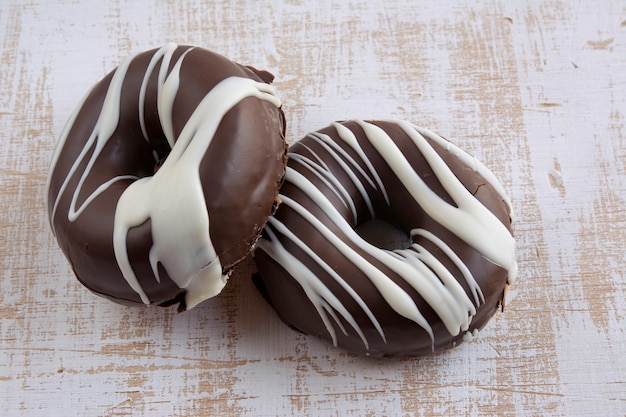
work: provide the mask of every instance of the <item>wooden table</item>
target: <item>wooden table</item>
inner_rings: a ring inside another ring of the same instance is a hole
[[[403,415],[438,416],[626,416],[626,4],[622,1],[519,1],[373,2],[367,1],[285,2],[95,1],[4,0],[0,5],[0,257],[0,416],[308,415],[320,416]],[[430,128],[451,139],[486,163],[501,179],[515,206],[520,277],[504,313],[498,314],[477,339],[447,353],[419,359],[373,360],[349,355],[311,337],[298,334],[283,325],[251,285],[252,262],[245,263],[221,295],[182,315],[169,309],[121,307],[94,296],[77,284],[49,229],[44,200],[48,163],[63,125],[86,90],[130,53],[159,46],[167,41],[205,46],[244,63],[271,70],[288,116],[288,135],[290,142],[339,118],[402,118]]]

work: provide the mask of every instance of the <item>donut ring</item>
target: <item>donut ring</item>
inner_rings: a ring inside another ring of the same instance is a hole
[[[255,283],[283,320],[297,330],[331,340],[334,345],[357,353],[374,356],[416,356],[446,349],[459,344],[467,333],[481,329],[503,304],[505,289],[516,279],[515,243],[511,233],[510,204],[499,183],[485,166],[440,136],[403,121],[351,121],[337,123],[307,136],[290,147],[288,168],[279,198],[283,201],[267,225],[254,253],[258,269]],[[359,235],[355,229],[373,219],[379,219],[402,229],[409,240],[407,246],[391,250],[379,248]]]
[[[48,212],[53,232],[79,280],[93,292],[121,303],[169,305],[179,303],[179,310],[188,309],[221,291],[232,268],[248,254],[277,203],[276,198],[286,164],[285,124],[280,102],[269,83],[274,79],[271,74],[240,65],[205,49],[169,43],[163,47],[131,56],[94,86],[77,108],[66,125],[54,154],[48,178]]]

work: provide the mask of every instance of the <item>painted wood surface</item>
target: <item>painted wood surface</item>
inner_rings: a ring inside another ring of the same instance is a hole
[[[0,275],[0,414],[4,416],[306,415],[321,416],[401,415],[548,416],[626,416],[626,4],[622,1],[470,1],[411,2],[333,1],[313,2],[91,1],[5,0],[0,3]],[[87,89],[130,53],[159,46],[167,41],[204,46],[243,63],[272,71],[287,114],[290,142],[339,118],[404,118],[434,130],[476,155],[498,175],[513,200],[520,275],[504,314],[498,314],[478,338],[444,354],[419,359],[373,360],[349,355],[315,339],[294,332],[281,323],[250,283],[253,264],[246,261],[220,296],[183,315],[169,309],[121,307],[94,296],[78,284],[49,230],[44,201],[47,166],[64,123]]]

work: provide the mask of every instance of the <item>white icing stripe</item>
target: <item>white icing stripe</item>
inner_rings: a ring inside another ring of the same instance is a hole
[[[140,89],[139,102],[139,109],[138,107],[140,126],[145,140],[148,141],[148,135],[145,124],[145,99],[148,83],[155,67],[160,59],[164,60],[161,65],[161,68],[167,69],[173,53],[177,48],[176,43],[167,43],[154,54],[145,72]],[[159,72],[159,79],[158,87],[159,89],[162,81],[161,74],[161,69]],[[160,94],[158,90],[156,94]],[[157,111],[161,110],[159,107]]]
[[[87,99],[93,90],[93,86],[85,95],[79,103],[79,104],[75,109],[66,123],[61,133],[59,141],[55,147],[49,168],[49,170],[46,181],[46,189],[49,195],[52,176],[58,162],[59,157],[64,146],[70,131],[74,124],[79,113]],[[46,198],[46,212],[52,213],[49,217],[50,226],[53,234],[56,236],[56,232],[53,221],[55,211],[56,213],[59,196],[57,195],[51,211],[50,212],[51,207],[49,205],[49,198]],[[67,179],[62,185],[58,195],[65,189]]]
[[[411,237],[418,236],[424,237],[434,244],[447,255],[450,260],[452,260],[455,265],[460,271],[465,279],[474,297],[474,300],[477,305],[485,301],[482,291],[477,282],[476,282],[469,269],[452,249],[442,240],[429,231],[422,229],[415,229],[411,231]]]
[[[477,159],[455,145],[430,130],[404,122],[405,126],[409,126],[417,131],[424,136],[434,141],[457,157],[465,164],[479,173],[496,191],[505,202],[509,209],[509,216],[514,220],[514,214],[511,202],[504,188],[490,169]]]
[[[312,174],[316,176],[325,185],[341,200],[345,207],[350,209],[356,223],[357,215],[357,210],[352,199],[350,197],[346,189],[339,181],[329,170],[321,170],[321,166],[314,164],[310,159],[299,154],[289,153],[288,156],[292,161],[296,161],[306,166]]]
[[[345,159],[349,164],[354,169],[359,173],[365,178],[372,188],[376,188],[374,182],[347,152],[336,142],[329,136],[325,134],[315,132],[308,135],[310,136],[318,141],[322,141]]]
[[[68,215],[69,220],[73,222],[87,205],[84,204],[76,210],[76,201],[86,177],[110,137],[119,123],[119,114],[122,82],[134,56],[131,56],[120,64],[113,76],[102,106],[101,112],[91,134],[67,175],[60,188],[53,206],[50,218],[54,220],[60,199],[64,193],[68,183],[92,147],[94,148],[85,170],[73,194]],[[56,148],[60,150],[64,145],[71,129],[71,125],[64,132]],[[88,198],[89,202],[106,190],[106,187],[101,187]],[[52,172],[58,160],[58,153],[53,161]],[[82,104],[72,117],[74,122]],[[112,179],[107,185],[114,183],[117,179]]]
[[[166,44],[167,51],[159,70],[158,78],[157,101],[157,105],[160,122],[162,129],[171,148],[173,148],[176,140],[174,133],[173,122],[173,115],[174,99],[178,91],[180,83],[180,68],[184,58],[193,48],[187,49],[176,62],[170,73],[167,73],[170,62],[175,49],[169,48]]]
[[[366,165],[366,166],[373,177],[388,206],[390,204],[388,195],[381,178],[369,159],[367,157],[360,146],[353,132],[345,126],[336,122],[331,125],[337,130],[337,132],[339,137],[355,151]]]
[[[473,301],[442,262],[420,245],[414,243],[409,249],[399,249],[392,252],[380,249],[363,240],[323,193],[302,174],[288,166],[285,181],[300,189],[312,203],[321,208],[343,236],[338,236],[299,202],[281,193],[284,206],[296,212],[372,282],[392,309],[422,327],[430,336],[434,347],[434,339],[432,329],[410,296],[363,255],[359,251],[382,263],[415,289],[441,319],[452,336],[468,329],[477,307],[484,301],[483,293],[466,265],[441,238],[424,229],[413,229],[411,236],[422,236],[442,251],[462,274],[470,290]],[[443,139],[426,130],[421,130],[405,122],[396,122],[409,136],[428,162],[439,180],[458,206],[454,207],[443,200],[424,183],[387,133],[376,126],[362,121],[356,121],[366,134],[366,138],[387,163],[418,204],[432,217],[494,263],[508,269],[510,282],[514,281],[516,269],[514,240],[506,227],[465,188],[426,140],[421,136],[422,132],[449,149],[464,163],[470,163],[490,183],[496,180],[484,166]],[[321,281],[302,263],[296,265],[277,238],[278,234],[294,243],[327,272],[326,262],[318,256],[284,224],[274,217],[267,226],[269,239],[262,238],[258,247],[283,266],[284,259],[290,259],[287,270],[302,286],[319,313],[323,309],[319,299],[328,299],[329,294],[310,293]],[[341,124],[334,124],[341,139],[356,152],[372,175],[379,191],[383,193],[385,188],[378,174],[349,129]],[[314,155],[319,165],[312,159],[301,165],[301,172],[328,171],[322,167],[325,156],[336,160],[340,157],[328,145],[325,149],[328,155]],[[337,164],[354,183],[354,172],[349,172],[357,162]],[[334,297],[329,304],[345,318],[345,307]],[[330,335],[336,341],[335,331],[324,312],[320,313]],[[355,301],[361,297],[353,290],[348,293]],[[493,187],[498,191],[503,190],[497,182]],[[354,327],[358,334],[362,335],[362,329]],[[369,311],[368,307],[359,304],[364,311]],[[339,277],[332,277],[348,285]],[[482,240],[496,242],[485,244]]]
[[[308,136],[315,141],[326,150],[326,151],[341,167],[356,187],[367,206],[371,218],[374,218],[374,212],[371,200],[362,182],[358,178],[356,174],[340,156],[333,150],[321,139],[322,135],[316,134],[312,134]],[[351,166],[356,167],[355,162]],[[358,220],[355,216],[355,222]],[[367,178],[364,173],[362,174]]]
[[[121,92],[126,73],[135,56],[126,59],[115,72],[110,84],[96,125],[63,183],[54,203],[51,219],[55,216],[61,196],[65,193],[68,182],[90,150],[94,149],[73,195],[68,217],[69,221],[75,221],[89,204],[112,184],[120,180],[135,180],[123,192],[117,204],[114,221],[113,243],[116,260],[125,279],[146,305],[151,301],[139,283],[130,264],[126,242],[129,230],[150,220],[153,244],[149,256],[156,280],[160,282],[157,265],[161,264],[175,283],[186,291],[185,302],[188,309],[220,292],[227,278],[223,276],[221,264],[210,239],[209,219],[199,174],[199,166],[221,121],[228,111],[247,97],[255,97],[280,107],[280,101],[273,95],[274,91],[270,85],[246,78],[232,77],[224,79],[205,96],[188,120],[175,143],[173,124],[174,103],[180,83],[179,73],[183,60],[189,49],[178,58],[171,71],[167,71],[177,45],[167,44],[153,55],[142,82],[139,100],[140,115],[143,113],[147,81],[160,59],[157,94],[158,116],[168,140],[173,146],[169,156],[154,176],[138,179],[132,176],[119,176],[106,181],[88,196],[77,210],[75,205],[82,186],[105,145],[119,124]],[[57,149],[62,147],[72,126],[64,131]],[[140,119],[142,133],[146,136],[145,122]],[[53,171],[58,159],[58,150],[50,170]],[[71,120],[72,125],[76,118],[75,114]]]

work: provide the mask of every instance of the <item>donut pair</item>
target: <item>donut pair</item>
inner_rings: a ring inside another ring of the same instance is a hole
[[[475,159],[436,134],[403,121],[338,121],[286,148],[284,115],[269,73],[241,65],[205,49],[171,44],[129,57],[91,89],[68,120],[53,156],[48,181],[48,213],[53,233],[79,281],[94,293],[123,304],[177,305],[180,312],[220,293],[235,265],[253,251],[258,270],[253,281],[285,322],[297,330],[324,338],[345,349],[370,356],[416,356],[445,349],[460,343],[466,333],[481,329],[503,303],[506,289],[516,277],[515,245],[511,232],[510,203],[494,175]],[[371,223],[396,232],[402,242],[383,245],[364,231]]]

